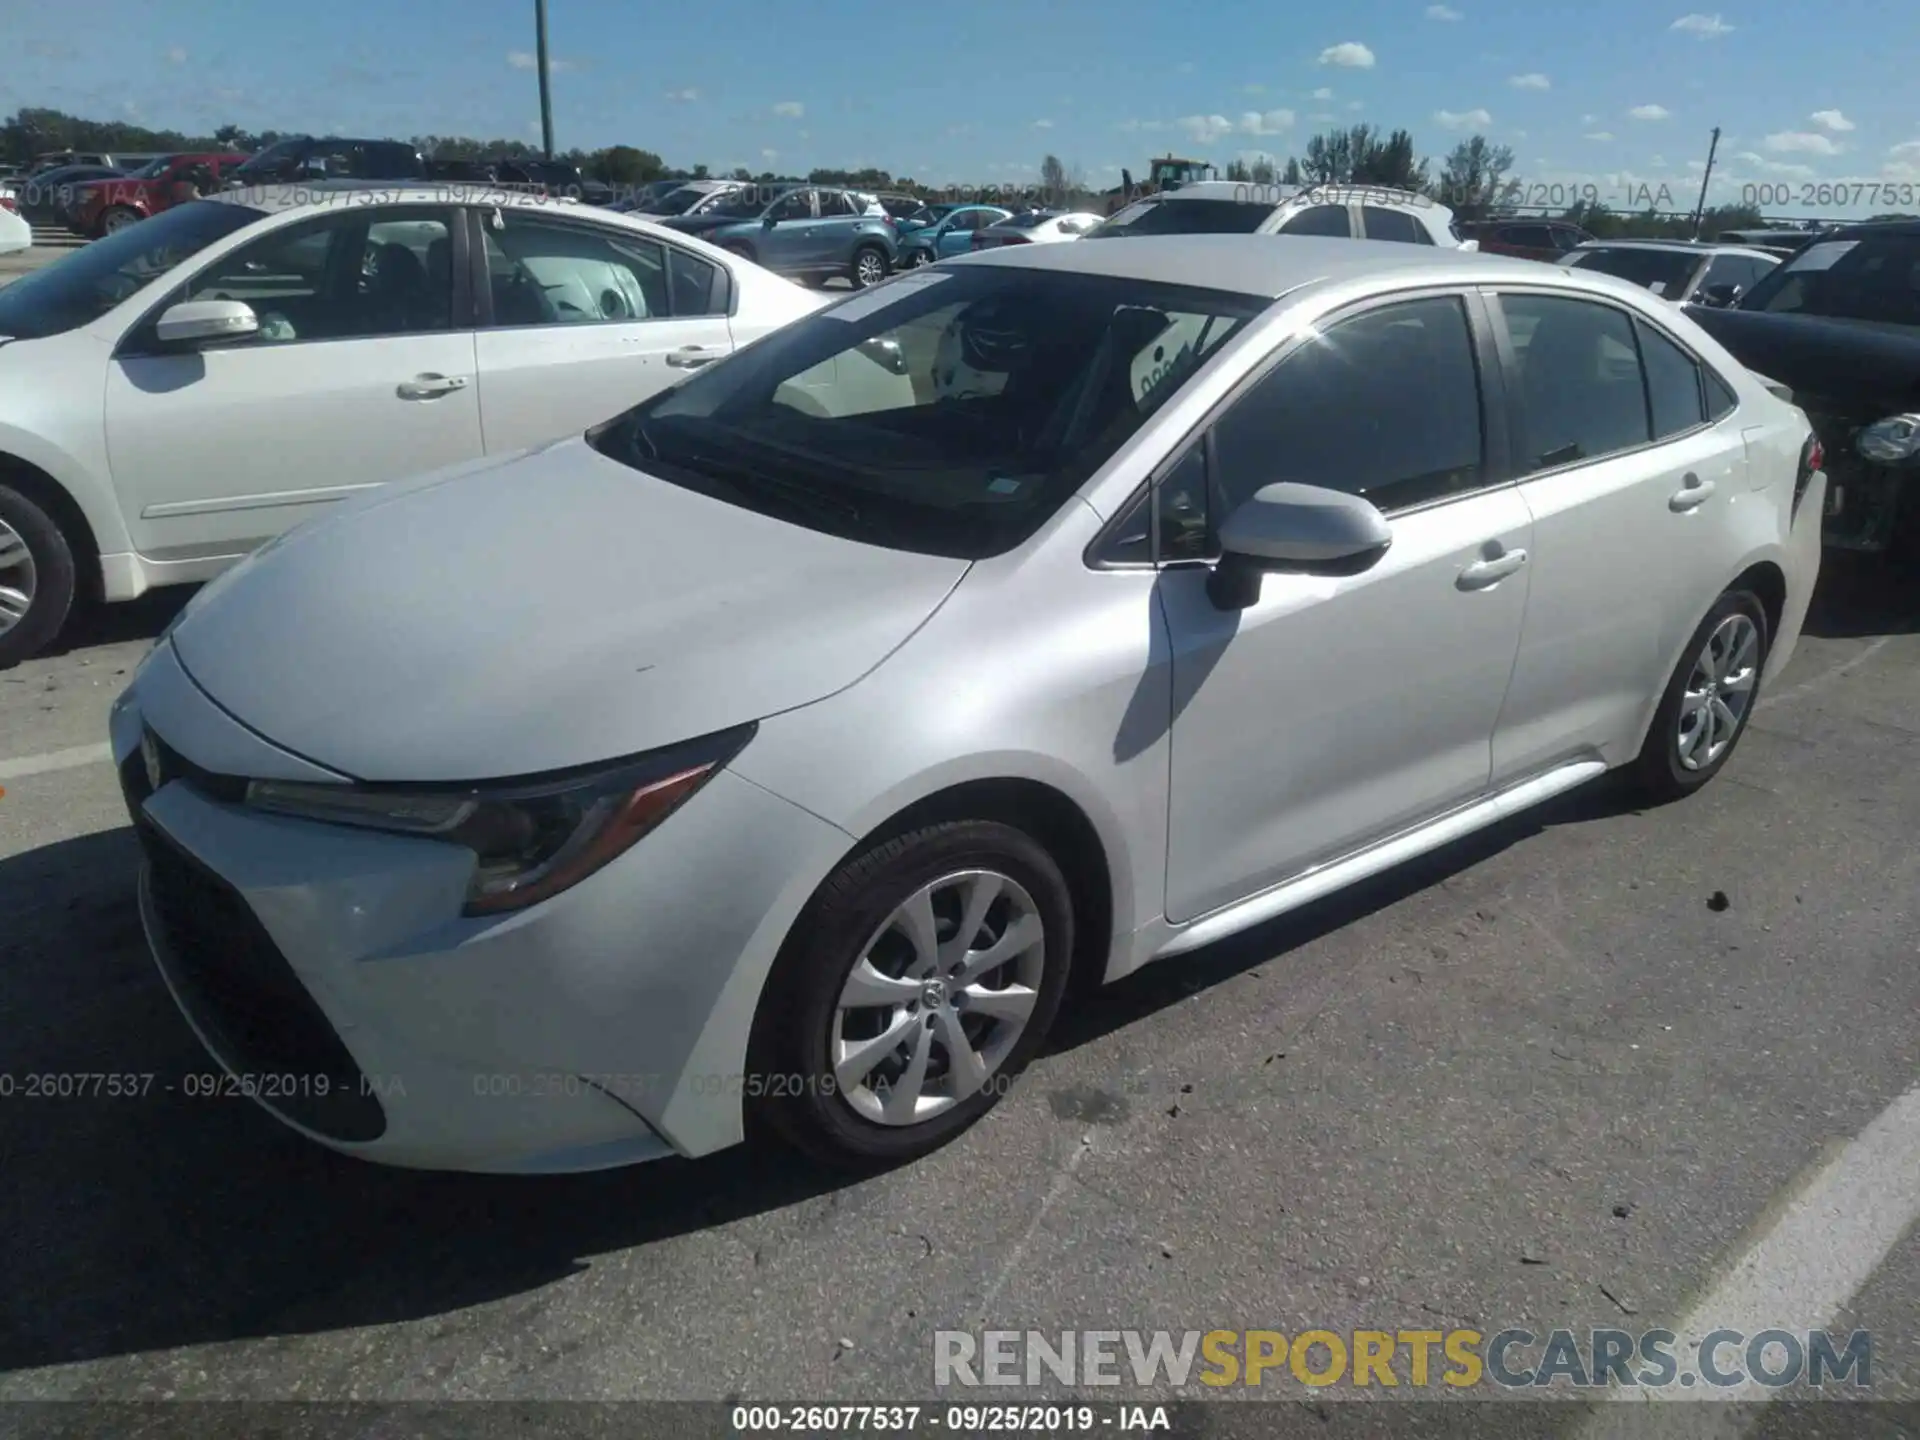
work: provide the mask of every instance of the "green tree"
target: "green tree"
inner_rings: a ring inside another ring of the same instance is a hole
[[[1502,182],[1513,166],[1514,156],[1510,146],[1494,146],[1478,134],[1460,142],[1447,156],[1437,183],[1438,199],[1465,217],[1478,218],[1498,202]]]

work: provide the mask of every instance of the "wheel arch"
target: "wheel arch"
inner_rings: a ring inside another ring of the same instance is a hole
[[[72,492],[45,469],[15,454],[0,450],[0,483],[14,489],[41,508],[59,526],[73,552],[80,599],[93,604],[103,599],[103,581],[100,559],[102,553],[99,538],[87,514]]]
[[[1774,556],[1751,559],[1737,574],[1716,590],[1686,628],[1661,673],[1660,687],[1654,694],[1632,736],[1629,754],[1638,754],[1645,742],[1658,711],[1667,680],[1682,661],[1701,619],[1720,596],[1730,591],[1746,590],[1756,596],[1766,617],[1769,664],[1786,610],[1788,592],[1785,571]]]

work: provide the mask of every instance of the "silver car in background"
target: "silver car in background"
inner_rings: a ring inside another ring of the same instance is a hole
[[[1816,577],[1824,479],[1807,424],[1676,309],[1623,282],[1456,250],[1244,235],[1011,247],[913,272],[797,321],[578,437],[393,484],[279,540],[198,594],[113,710],[112,746],[145,855],[141,910],[162,975],[209,1050],[237,1075],[291,1077],[247,1089],[286,1123],[337,1149],[406,1166],[551,1173],[713,1151],[764,1131],[851,1166],[905,1160],[951,1140],[993,1106],[1082,988],[1166,963],[1617,769],[1659,799],[1691,793],[1728,763],[1763,685],[1792,655]]]

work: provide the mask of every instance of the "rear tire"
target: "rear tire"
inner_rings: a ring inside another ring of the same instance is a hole
[[[867,1168],[915,1159],[949,1142],[991,1109],[1040,1047],[1064,995],[1074,944],[1074,914],[1070,888],[1054,858],[1027,833],[996,821],[958,821],[927,826],[880,843],[845,863],[817,892],[775,963],[755,1017],[746,1085],[749,1133],[773,1134],[819,1161],[840,1167]],[[971,915],[977,928],[963,940],[960,932]]]
[[[98,228],[93,238],[102,238],[143,219],[139,212],[128,206],[112,206],[102,214],[98,223]]]
[[[1755,594],[1731,589],[1720,596],[1694,632],[1667,687],[1634,767],[1639,787],[1656,803],[1681,798],[1701,788],[1723,768],[1746,732],[1757,701],[1771,639],[1766,611]]]
[[[859,247],[853,254],[847,275],[855,289],[863,289],[882,282],[891,272],[891,264],[884,250],[878,246]]]
[[[73,611],[77,588],[77,574],[71,546],[56,522],[35,502],[13,488],[0,483],[0,669],[32,657],[56,639]]]

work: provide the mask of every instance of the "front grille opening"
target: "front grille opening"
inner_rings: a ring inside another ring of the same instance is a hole
[[[160,960],[183,1003],[221,1060],[239,1076],[256,1078],[262,1103],[291,1121],[341,1142],[365,1143],[383,1135],[387,1118],[372,1085],[240,893],[187,853],[138,812],[145,777],[137,754],[124,772],[137,833],[148,860],[149,897],[166,953]]]

